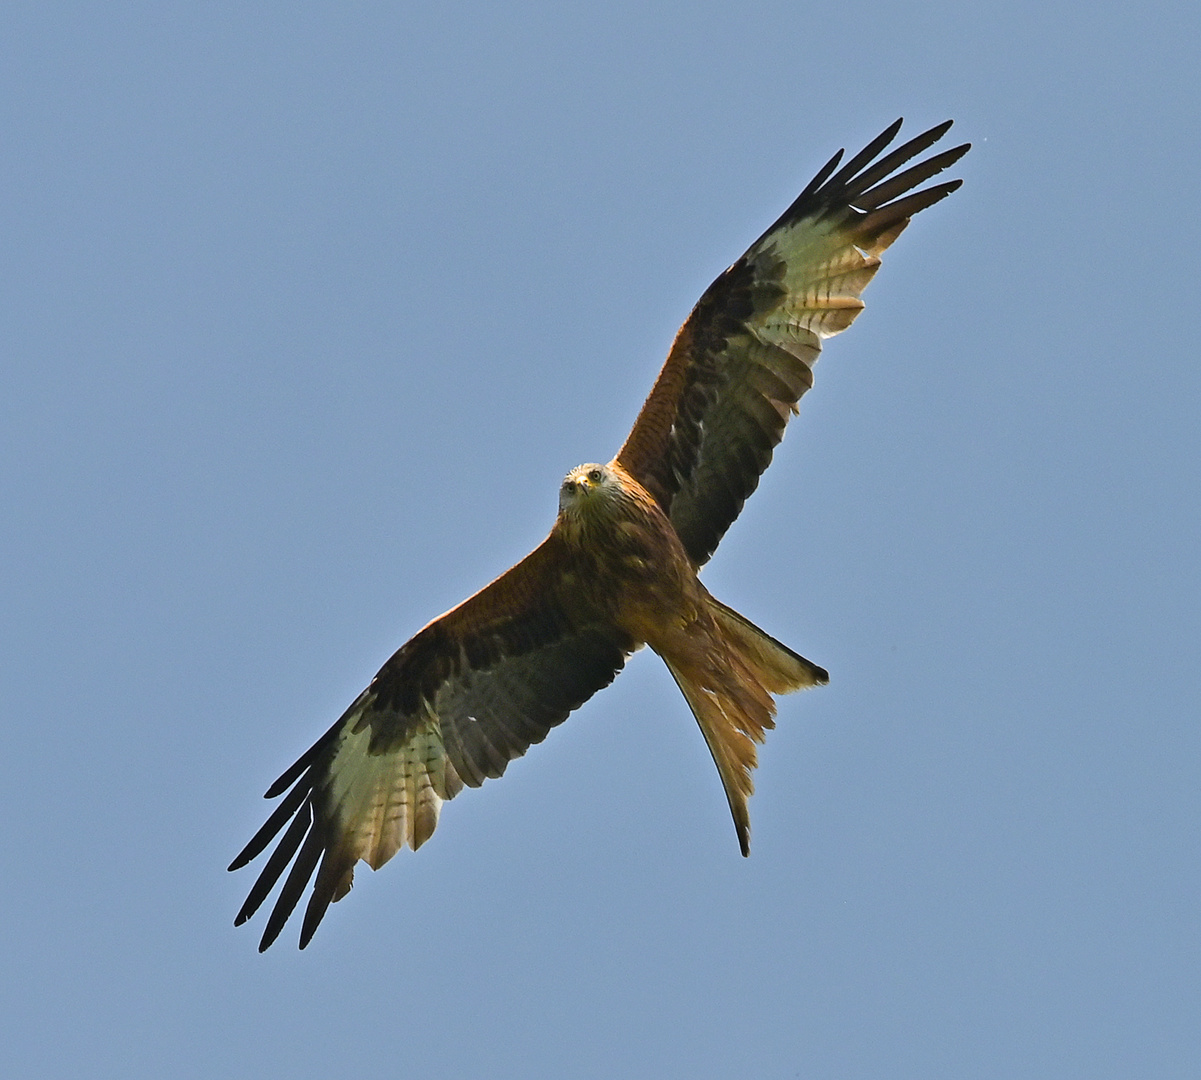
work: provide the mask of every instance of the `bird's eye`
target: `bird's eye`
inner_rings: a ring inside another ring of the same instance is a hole
[[[593,483],[599,483],[602,478],[602,472],[598,469],[593,469],[589,471],[588,476],[589,481]]]

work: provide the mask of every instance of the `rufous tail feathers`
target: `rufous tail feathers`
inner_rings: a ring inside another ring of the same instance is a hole
[[[750,828],[748,800],[753,791],[752,771],[757,763],[756,743],[763,743],[766,731],[774,727],[775,703],[770,697],[829,682],[827,672],[774,639],[738,613],[710,596],[706,599],[712,620],[713,638],[698,655],[662,657],[686,699],[702,731],[719,772],[734,821],[742,854],[749,855]]]

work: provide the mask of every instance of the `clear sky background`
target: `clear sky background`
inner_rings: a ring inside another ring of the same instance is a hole
[[[6,1077],[358,1077],[637,1078],[1195,1077],[1201,1057],[1198,345],[1199,10],[1196,4],[612,3],[6,4],[0,20],[0,787],[0,1013]],[[705,744],[663,665],[649,652],[505,776],[448,804],[432,842],[359,879],[302,954],[292,924],[268,955],[255,952],[263,918],[237,931],[231,921],[254,876],[224,869],[270,808],[259,796],[417,628],[519,559],[546,534],[566,469],[616,451],[692,303],[841,145],[855,150],[900,114],[910,133],[954,116],[949,143],[972,140],[961,191],[917,219],[889,254],[853,330],[831,342],[772,469],[704,574],[711,591],[832,672],[830,687],[785,699],[758,773],[752,858],[743,861]]]

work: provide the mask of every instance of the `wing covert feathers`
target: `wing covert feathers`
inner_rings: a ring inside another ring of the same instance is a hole
[[[268,796],[285,798],[229,868],[244,866],[277,841],[235,921],[239,925],[249,919],[284,878],[259,946],[263,951],[276,939],[311,879],[313,886],[301,929],[300,947],[307,945],[329,905],[350,891],[355,864],[361,859],[377,870],[405,845],[417,850],[435,831],[442,802],[497,775],[617,674],[635,644],[563,599],[560,554],[554,536],[491,585],[423,629],[389,660],[344,716],[269,789]]]
[[[706,562],[758,483],[803,393],[811,387],[822,340],[847,328],[863,308],[861,294],[878,269],[880,254],[899,236],[913,215],[954,191],[962,182],[955,180],[913,190],[959,159],[969,148],[968,143],[908,165],[946,133],[951,121],[940,124],[881,157],[900,129],[899,120],[840,168],[842,151],[830,160],[779,219],[707,289],[678,334],[664,366],[616,460],[652,492],[669,516],[695,565]]]

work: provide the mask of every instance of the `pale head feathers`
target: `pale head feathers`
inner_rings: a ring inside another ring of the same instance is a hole
[[[622,497],[622,484],[611,466],[594,463],[588,463],[576,467],[567,474],[560,489],[559,500],[559,510],[561,515],[574,517],[588,514],[605,506],[610,506]]]

